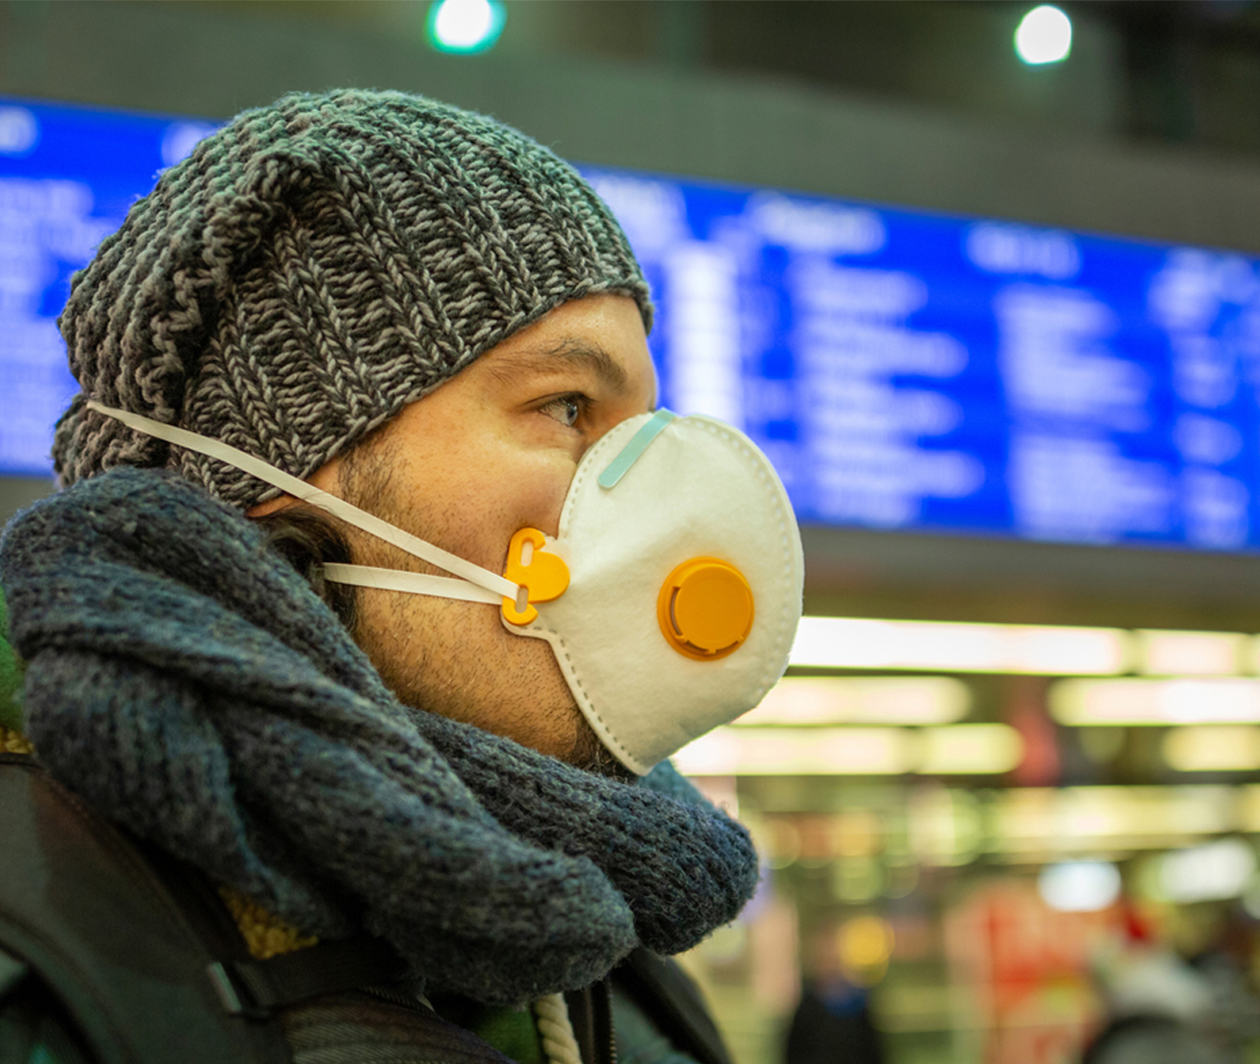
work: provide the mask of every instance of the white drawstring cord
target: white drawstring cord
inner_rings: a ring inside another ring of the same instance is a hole
[[[568,1009],[562,994],[558,993],[541,997],[532,1004],[543,1049],[549,1064],[582,1064],[579,1050],[569,1018]]]
[[[114,419],[134,430],[225,463],[287,493],[459,578],[424,577],[432,586],[423,593],[462,598],[454,584],[470,582],[479,591],[470,597],[472,601],[500,602],[502,598],[515,599],[521,587],[499,575],[417,537],[246,452],[220,441],[134,413],[106,406],[90,399],[87,408]],[[352,573],[344,582],[361,583],[359,566],[343,566]],[[378,575],[368,586],[383,586]],[[431,589],[442,586],[448,588],[444,593]],[[494,593],[489,596],[481,594],[482,590]]]

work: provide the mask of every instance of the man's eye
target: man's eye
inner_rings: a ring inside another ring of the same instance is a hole
[[[590,401],[586,396],[579,393],[571,393],[552,400],[543,405],[540,410],[561,423],[567,427],[573,427],[584,412]]]

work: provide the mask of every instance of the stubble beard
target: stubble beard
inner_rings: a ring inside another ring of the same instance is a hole
[[[516,723],[512,737],[531,747],[530,734],[573,733],[568,748],[544,751],[581,769],[627,783],[636,778],[599,739],[574,701],[548,642],[503,631],[496,613],[492,618],[486,605],[394,592],[370,591],[391,598],[368,604],[362,588],[355,588],[359,599],[352,636],[376,667],[386,685],[404,705],[475,725],[494,734],[505,734],[495,725],[507,717]],[[369,438],[351,451],[342,467],[341,493],[348,501],[397,526],[429,539],[423,530],[412,528],[414,513],[401,512],[390,489],[390,449]],[[441,575],[449,575],[354,528],[348,536],[353,562]],[[516,674],[517,703],[505,707],[493,669],[496,663]],[[488,651],[477,657],[469,654],[470,640]]]

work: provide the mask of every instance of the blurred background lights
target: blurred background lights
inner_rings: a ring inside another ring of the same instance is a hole
[[[39,126],[36,117],[29,109],[18,106],[0,107],[0,154],[18,156],[25,155],[34,149],[39,140]]]
[[[889,923],[876,915],[864,914],[848,920],[839,927],[836,934],[837,954],[846,975],[855,985],[868,986],[880,981],[885,973],[893,951],[894,933]]]
[[[428,33],[431,42],[439,51],[468,54],[487,50],[498,40],[506,18],[506,11],[501,0],[438,0],[430,6],[428,18]]]
[[[1062,626],[1047,626],[806,616],[802,619],[791,654],[791,665],[801,667],[1008,673],[1051,675],[1112,675],[1127,670],[1131,652],[1129,634],[1115,629]]]
[[[1024,740],[1014,728],[1001,723],[975,723],[920,729],[917,734],[920,741],[917,771],[926,774],[961,775],[1004,773],[1016,768],[1024,754]]]
[[[1142,672],[1154,675],[1233,675],[1243,669],[1251,640],[1242,633],[1199,631],[1139,630],[1133,634],[1137,645],[1136,660]]]
[[[1050,713],[1060,724],[1071,726],[1147,726],[1209,724],[1239,724],[1260,722],[1260,680],[1248,677],[1207,677],[1156,679],[1122,677],[1102,680],[1070,679],[1057,681],[1048,693]]]
[[[1038,877],[1038,889],[1042,898],[1051,908],[1063,912],[1093,912],[1105,909],[1118,899],[1121,888],[1121,877],[1115,866],[1109,862],[1081,860],[1045,865]]]
[[[1260,732],[1253,726],[1190,726],[1174,729],[1164,736],[1161,746],[1164,759],[1172,769],[1183,772],[1251,772],[1260,769]]]
[[[692,742],[676,754],[675,765],[686,774],[695,776],[822,775],[996,775],[1011,771],[1023,759],[1024,745],[1019,733],[1006,724],[959,724],[919,728],[862,726],[818,727],[722,727]]]
[[[1160,862],[1160,880],[1165,896],[1174,902],[1189,903],[1236,898],[1245,894],[1256,873],[1256,855],[1248,844],[1237,838],[1224,838],[1202,845],[1167,854]]]
[[[897,775],[912,772],[916,766],[918,749],[914,737],[904,729],[869,727],[842,728],[721,728],[687,745],[675,757],[675,764],[687,775]]]
[[[1017,54],[1024,63],[1031,65],[1040,65],[1064,61],[1070,53],[1072,38],[1072,27],[1069,17],[1060,9],[1052,5],[1040,5],[1028,12],[1021,21],[1015,33],[1014,41]]]
[[[970,690],[963,682],[949,677],[789,677],[782,680],[768,693],[763,702],[735,722],[742,726],[783,725],[870,724],[925,725],[954,723],[968,714],[972,699]]]

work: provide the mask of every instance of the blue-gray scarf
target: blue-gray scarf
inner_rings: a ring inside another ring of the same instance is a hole
[[[307,932],[332,938],[363,929],[392,943],[431,989],[458,992],[488,1003],[515,1003],[594,982],[639,944],[661,953],[679,952],[735,917],[756,886],[756,857],[746,832],[665,765],[633,784],[585,772],[474,727],[401,705],[329,609],[250,521],[189,483],[159,471],[120,468],[75,485],[17,515],[0,541],[0,579],[7,599],[11,639],[28,665],[23,697],[27,732],[50,771],[104,814],[238,890]]]

